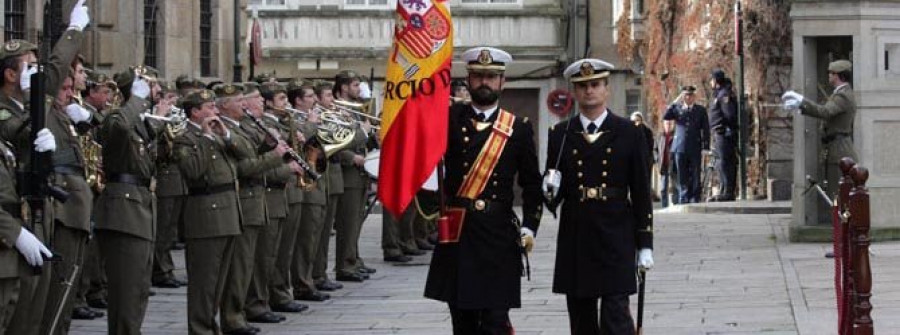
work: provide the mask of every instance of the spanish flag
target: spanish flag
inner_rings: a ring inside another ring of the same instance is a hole
[[[387,66],[381,129],[379,135],[381,142],[378,195],[385,209],[397,217],[402,214],[422,185],[435,169],[446,148],[453,40],[453,27],[447,0],[397,0],[394,39]]]

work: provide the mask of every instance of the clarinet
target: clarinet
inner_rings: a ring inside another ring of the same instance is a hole
[[[315,181],[320,179],[321,175],[312,168],[297,152],[290,148],[285,154],[285,157],[292,160],[297,163],[309,178]],[[270,129],[264,126],[261,121],[252,115],[248,110],[244,109],[245,116],[252,120],[256,126],[266,134],[267,139],[271,140],[277,143],[279,140],[279,136],[272,133]]]

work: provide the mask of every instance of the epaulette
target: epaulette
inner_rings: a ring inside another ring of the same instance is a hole
[[[525,117],[524,117],[522,121],[524,122],[522,123],[528,123],[529,119],[527,116]]]

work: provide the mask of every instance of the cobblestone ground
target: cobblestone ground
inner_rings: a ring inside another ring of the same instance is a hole
[[[788,214],[710,214],[658,213],[656,217],[655,268],[648,273],[644,334],[834,334],[836,327],[833,286],[833,262],[823,257],[830,244],[791,244],[787,242]],[[327,302],[310,304],[310,310],[300,314],[288,314],[288,321],[276,325],[256,324],[266,334],[451,334],[449,315],[445,305],[422,297],[430,255],[418,256],[411,264],[399,266],[383,262],[380,247],[381,216],[373,213],[365,223],[361,243],[361,253],[367,264],[379,270],[371,279],[363,283],[348,283]],[[511,317],[517,334],[568,334],[568,326],[564,297],[550,293],[558,223],[549,215],[545,215],[532,258],[532,280],[523,282],[523,308],[511,311]],[[872,244],[872,262],[874,282],[873,297],[875,328],[877,334],[900,334],[900,266],[900,242]],[[143,327],[144,334],[186,334],[186,289],[155,289]],[[74,321],[71,334],[90,334],[105,333],[106,319]],[[184,276],[182,252],[177,252],[178,276]],[[635,295],[631,302],[634,310],[637,300]]]

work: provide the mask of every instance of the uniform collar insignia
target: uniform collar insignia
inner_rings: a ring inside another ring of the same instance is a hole
[[[587,77],[593,75],[595,71],[592,65],[588,62],[584,62],[581,66],[580,71],[580,75],[583,77]]]
[[[598,139],[606,132],[602,131],[597,131],[599,132],[592,134],[587,134],[589,133],[585,132],[582,134],[584,138],[588,143],[592,144]]]

